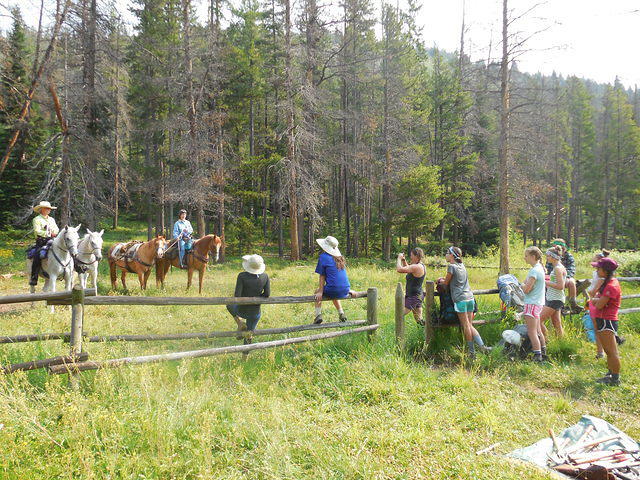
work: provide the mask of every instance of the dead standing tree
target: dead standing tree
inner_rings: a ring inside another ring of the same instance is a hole
[[[511,67],[515,59],[526,52],[524,47],[528,40],[549,28],[548,26],[529,34],[510,30],[513,24],[525,17],[545,2],[537,3],[515,17],[508,9],[508,0],[502,0],[502,55],[500,65],[500,134],[498,172],[499,178],[498,187],[499,207],[500,245],[500,273],[509,273],[509,242],[510,220],[510,191],[511,187],[510,172],[511,165],[510,156],[510,139],[511,119],[513,111],[521,106],[512,106],[511,101]]]
[[[49,43],[44,55],[37,68],[33,69],[35,73],[23,104],[20,114],[16,123],[17,125],[25,119],[29,112],[32,101],[45,69],[49,63],[56,47],[61,28],[64,22],[70,7],[71,0],[56,0],[56,8],[55,21]],[[12,151],[21,133],[19,126],[16,126],[5,149],[5,152],[0,163],[0,178],[6,167]],[[36,57],[35,62],[39,61]]]

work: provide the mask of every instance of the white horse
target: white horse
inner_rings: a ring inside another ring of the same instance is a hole
[[[94,232],[87,228],[87,233],[78,245],[78,253],[75,259],[76,263],[86,267],[86,271],[79,274],[80,283],[83,289],[86,289],[89,275],[90,275],[94,289],[95,296],[97,294],[98,264],[102,258],[103,235],[104,231]]]
[[[47,258],[42,259],[40,275],[46,278],[43,291],[52,293],[56,291],[56,282],[59,277],[65,277],[65,290],[71,290],[73,281],[74,265],[73,256],[77,255],[78,251],[79,236],[78,232],[80,225],[76,227],[65,226],[54,239],[52,245],[49,250]],[[32,260],[27,260],[27,271],[30,275]],[[30,286],[31,293],[35,293],[35,286]],[[55,310],[51,305],[51,313]],[[44,276],[43,271],[47,274],[48,278]]]

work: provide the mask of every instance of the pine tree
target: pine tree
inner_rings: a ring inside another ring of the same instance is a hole
[[[24,121],[19,122],[22,134],[18,139],[9,159],[9,166],[0,180],[0,225],[10,224],[17,220],[20,214],[20,207],[28,209],[28,205],[37,196],[40,185],[50,165],[50,158],[41,158],[40,167],[33,169],[37,162],[35,157],[40,155],[39,150],[46,134],[44,122],[40,114],[40,107],[35,103],[31,105],[29,114]],[[30,52],[27,46],[27,35],[26,28],[19,9],[15,7],[11,12],[14,20],[8,39],[8,50],[2,66],[0,124],[0,145],[6,145],[14,130],[30,85],[27,63]]]

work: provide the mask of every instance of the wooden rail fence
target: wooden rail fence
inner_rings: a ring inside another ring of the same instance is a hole
[[[50,305],[71,305],[71,332],[20,335],[0,337],[0,343],[14,343],[57,339],[70,342],[70,352],[69,356],[61,356],[0,367],[0,371],[4,373],[48,367],[50,374],[70,373],[71,385],[77,388],[79,372],[89,370],[172,360],[177,360],[235,353],[247,354],[251,351],[315,341],[366,332],[370,341],[378,326],[378,297],[376,288],[370,288],[365,292],[357,292],[345,300],[367,298],[367,320],[300,325],[256,330],[252,332],[228,331],[197,332],[168,334],[120,335],[87,335],[84,331],[85,306],[92,305],[126,306],[137,305],[167,306],[174,305],[218,305],[295,304],[315,302],[315,296],[247,297],[142,297],[120,296],[93,296],[93,290],[82,290],[78,285],[70,291],[37,294],[15,295],[0,298],[0,304],[39,301],[45,301]],[[134,357],[96,361],[89,361],[88,353],[83,349],[83,342],[136,341],[156,341],[236,337],[241,335],[246,341],[244,345],[239,345]],[[251,344],[251,337],[260,336],[286,334],[304,331],[338,329],[337,331]]]
[[[435,304],[434,298],[440,294],[435,290],[435,282],[431,281],[425,281],[425,285],[423,305],[424,335],[425,340],[423,349],[426,349],[434,337],[436,328],[459,327],[459,325],[441,324],[434,318],[433,311]],[[404,292],[402,283],[398,282],[395,294],[395,329],[396,343],[397,347],[400,351],[404,351],[406,344],[406,340],[404,306]],[[473,296],[499,294],[499,288],[473,290]],[[632,277],[616,277],[619,282],[640,282],[640,277],[634,276]],[[636,313],[640,313],[640,307],[619,310],[620,315]],[[500,319],[490,320],[474,320],[472,325],[480,325],[497,322]],[[621,300],[640,298],[640,294],[622,295]],[[589,282],[585,285],[589,285],[591,279],[587,279],[582,282]]]

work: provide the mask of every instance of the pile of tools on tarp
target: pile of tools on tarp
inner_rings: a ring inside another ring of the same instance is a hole
[[[550,437],[542,440],[531,446],[511,452],[510,456],[535,463],[541,466],[552,469],[568,477],[586,480],[640,480],[640,445],[626,434],[607,422],[596,417],[584,416],[579,423],[565,430],[558,437],[549,429]]]

